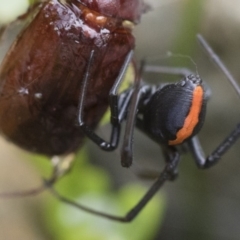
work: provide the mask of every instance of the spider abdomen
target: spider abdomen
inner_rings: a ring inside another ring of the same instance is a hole
[[[185,79],[175,84],[168,85],[161,89],[157,90],[150,100],[146,107],[144,114],[144,129],[154,140],[163,142],[169,145],[175,145],[180,144],[187,139],[197,133],[200,129],[204,120],[205,112],[205,106],[204,91],[201,79],[195,75],[190,75]]]

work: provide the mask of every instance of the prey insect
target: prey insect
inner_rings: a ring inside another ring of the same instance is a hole
[[[0,98],[0,126],[2,134],[20,147],[29,151],[49,156],[64,155],[73,152],[81,146],[85,135],[99,143],[100,139],[88,132],[88,128],[95,128],[108,107],[109,92],[115,83],[115,79],[121,79],[128,65],[131,61],[135,44],[135,40],[132,34],[132,26],[139,21],[141,15],[145,10],[145,5],[141,0],[121,1],[114,0],[107,3],[103,1],[96,3],[89,1],[68,0],[64,4],[57,0],[48,0],[33,6],[29,12],[30,16],[37,14],[18,37],[8,52],[1,65],[0,74],[1,93]],[[107,145],[102,145],[103,149],[110,150],[116,148],[117,139],[111,139]],[[89,87],[87,92],[84,91],[84,79],[88,80]],[[113,113],[112,121],[117,122],[117,116],[114,109],[111,109]],[[110,98],[110,102],[116,99],[114,91]],[[119,131],[118,123],[115,123],[115,131]]]

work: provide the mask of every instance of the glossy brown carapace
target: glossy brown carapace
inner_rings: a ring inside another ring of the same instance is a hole
[[[0,125],[1,133],[8,139],[23,148],[38,153],[45,154],[50,156],[69,153],[77,149],[81,144],[84,138],[77,122],[79,96],[82,82],[85,75],[91,51],[94,50],[94,55],[89,73],[90,77],[84,111],[84,119],[88,125],[94,128],[98,124],[108,105],[108,94],[114,82],[129,51],[134,48],[134,38],[131,34],[131,30],[123,26],[123,18],[134,21],[139,19],[140,10],[134,11],[132,17],[128,10],[121,10],[119,17],[115,11],[116,5],[125,8],[127,2],[137,4],[138,9],[142,8],[141,2],[136,0],[100,1],[73,0],[63,4],[56,0],[51,0],[40,4],[38,13],[28,26],[20,35],[10,49],[3,62],[0,69]],[[113,14],[108,14],[111,4],[104,11],[102,5],[104,3],[114,2]]]

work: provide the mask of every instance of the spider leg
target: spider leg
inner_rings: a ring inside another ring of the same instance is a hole
[[[78,119],[79,125],[85,134],[96,144],[102,149],[106,151],[111,151],[115,149],[117,147],[119,139],[120,131],[119,111],[118,106],[118,97],[117,92],[122,81],[127,68],[132,59],[133,51],[130,51],[126,58],[118,77],[116,80],[114,85],[111,90],[109,94],[110,107],[111,115],[111,119],[112,129],[111,134],[110,141],[108,142],[104,140],[93,131],[95,130],[91,129],[88,125],[87,126],[83,119],[83,114],[84,104],[86,96],[88,86],[89,76],[89,71],[91,67],[93,61],[94,55],[94,50],[93,50],[90,57],[86,72],[81,89],[79,103],[78,115]]]
[[[193,74],[193,75],[197,75],[194,72],[187,68],[180,67],[175,67],[161,66],[147,65],[144,69],[145,72],[150,72],[164,74],[174,75],[178,75],[181,76],[186,77]],[[208,99],[210,98],[211,94],[211,90],[207,83],[205,82],[203,82],[203,84],[205,92],[205,98]],[[169,83],[162,83],[161,85],[163,86]]]
[[[135,124],[138,117],[137,110],[138,112],[138,108],[140,101],[144,95],[149,94],[149,91],[151,91],[151,87],[147,86],[149,85],[144,85],[140,86],[141,84],[141,77],[144,67],[145,63],[143,62],[142,62],[139,70],[137,73],[134,89],[132,93],[130,106],[127,109],[126,125],[125,130],[122,147],[121,150],[121,163],[123,167],[129,167],[132,165],[133,157],[133,146],[132,148],[133,141],[133,137],[134,131],[136,124]]]
[[[198,139],[196,136],[190,139],[188,143],[190,149],[199,168],[204,168],[202,169],[208,168],[216,164],[224,154],[226,152],[231,148],[238,139],[240,136],[240,125],[239,123],[236,127],[222,143],[206,158],[203,152],[202,148]]]
[[[153,180],[157,178],[160,174],[160,171],[158,171],[154,169],[141,169],[136,172],[137,176],[143,179],[149,180]],[[162,150],[163,154],[166,164],[171,163],[172,159],[172,154],[173,150],[168,146],[163,146],[161,145]],[[171,176],[169,179],[169,181],[174,181],[178,176],[178,168],[175,168],[174,172],[173,170]]]
[[[163,154],[166,164],[170,163],[171,164],[173,156],[172,155],[174,151],[178,151],[174,148],[169,146],[161,146]],[[173,181],[178,177],[178,168],[174,168],[171,172],[170,170],[171,174],[171,178],[168,180]]]
[[[198,139],[196,136],[189,140],[188,143],[190,149],[192,153],[199,168],[204,168],[202,169],[208,168],[216,164],[224,154],[224,153],[228,151],[240,137],[240,123],[239,123],[232,132],[228,135],[224,141],[220,143],[218,147],[207,157],[206,158],[204,154],[202,148]],[[240,96],[240,88],[237,82],[231,74],[227,68],[221,60],[213,50],[204,38],[199,34],[198,33],[197,37],[200,43],[203,47],[209,56],[214,62],[220,70],[221,70],[233,87],[238,95]]]
[[[227,79],[232,85],[234,89],[240,98],[240,88],[237,82],[230,72],[229,71],[225,65],[221,60],[219,57],[213,50],[207,42],[203,37],[203,36],[199,34],[198,33],[197,38],[199,42],[206,52],[210,58],[216,65],[220,70],[226,77]]]
[[[125,118],[126,120],[127,110],[128,112],[128,107],[130,103],[134,90],[133,88],[130,88],[128,89],[124,92],[119,95],[118,102],[119,114],[118,116],[120,124]]]
[[[32,189],[19,191],[9,192],[4,192],[0,193],[0,198],[11,198],[18,197],[16,198],[21,197],[19,198],[24,197],[34,196],[38,194],[39,194],[44,191],[47,190],[47,189],[44,184]]]
[[[190,69],[181,67],[175,67],[161,66],[147,65],[144,69],[145,72],[161,73],[164,74],[175,75],[179,75],[185,77],[189,75],[194,74]]]
[[[168,151],[169,153],[168,160],[164,169],[150,188],[146,193],[134,207],[124,216],[117,216],[105,213],[89,208],[71,200],[63,196],[57,192],[52,188],[52,186],[49,187],[50,192],[58,199],[63,202],[77,208],[92,214],[112,220],[120,222],[129,222],[133,220],[140,212],[152,198],[163,185],[166,181],[171,180],[173,179],[177,171],[178,166],[180,158],[180,155],[177,150],[173,147],[169,147]]]
[[[63,196],[54,189],[52,184],[48,186],[46,185],[54,196],[61,201],[72,206],[92,214],[112,220],[120,222],[128,222],[132,221],[152,198],[156,193],[163,185],[166,181],[175,179],[180,158],[180,154],[175,147],[166,146],[164,154],[166,158],[166,164],[164,169],[158,176],[156,180],[150,188],[146,193],[134,207],[124,216],[118,216],[109,214],[99,211],[93,209],[85,206],[67,198]],[[126,129],[122,151],[122,166],[130,166],[132,162],[132,140],[135,123],[136,116],[139,100],[143,94],[145,94],[145,86],[140,87],[140,78],[143,68],[143,64],[142,64],[139,72],[138,72],[134,90],[130,90],[126,92],[122,98],[121,103],[122,109],[120,115],[123,114],[120,118],[125,118],[126,111],[128,111],[127,116]],[[130,106],[128,107],[130,99],[131,101]]]
[[[129,167],[132,165],[133,155],[132,145],[133,139],[133,135],[137,113],[137,109],[140,98],[142,93],[140,90],[140,86],[141,76],[143,68],[143,64],[142,63],[140,70],[138,71],[136,80],[133,93],[132,94],[131,102],[129,107],[126,121],[126,125],[121,152],[121,163],[123,167]]]

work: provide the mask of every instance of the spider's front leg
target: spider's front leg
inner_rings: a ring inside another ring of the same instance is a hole
[[[109,142],[106,141],[96,134],[93,129],[86,124],[83,119],[83,113],[85,100],[88,87],[88,84],[90,77],[89,75],[90,69],[94,61],[94,51],[92,51],[86,71],[86,72],[81,89],[78,112],[78,121],[79,125],[88,138],[89,138],[103,150],[107,151],[111,151],[115,149],[118,145],[120,132],[119,109],[118,108],[118,97],[117,92],[122,81],[127,68],[132,59],[133,51],[130,51],[126,58],[118,77],[115,82],[109,94],[110,107],[111,115],[111,121],[112,127],[111,136]]]

